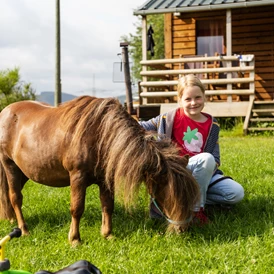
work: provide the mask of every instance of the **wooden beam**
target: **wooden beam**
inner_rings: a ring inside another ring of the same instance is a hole
[[[218,85],[227,84],[232,83],[230,84],[247,83],[252,83],[254,80],[254,78],[250,78],[243,78],[219,79],[201,79],[201,82],[204,84],[213,84]],[[159,81],[141,82],[140,84],[141,86],[146,87],[173,86],[178,84],[178,80],[171,80],[169,81]]]
[[[170,59],[173,58],[172,53],[172,42],[173,44],[172,35],[172,14],[170,13],[166,14],[164,14],[164,28],[165,46],[165,57],[166,59]]]
[[[197,74],[198,73],[212,73],[217,72],[219,73],[224,72],[222,73],[231,72],[239,72],[254,71],[254,66],[248,66],[244,67],[236,67],[214,68],[194,69],[185,69],[165,70],[160,70],[142,71],[141,70],[140,75],[145,76],[150,76],[169,75],[189,74],[191,73]]]
[[[232,24],[231,13],[231,9],[227,9],[226,12],[226,55],[230,56],[231,54],[232,56]],[[232,84],[230,83],[227,84],[227,89],[232,89]],[[228,79],[232,78],[232,74],[231,73],[227,73],[227,77]],[[227,100],[229,101],[227,102],[232,102],[232,96],[228,96]],[[227,64],[228,67],[231,67],[231,62],[230,60]]]
[[[157,116],[160,114],[160,105],[141,105],[137,107],[137,118],[141,120],[147,120]]]
[[[184,58],[168,59],[164,59],[148,60],[144,60],[140,61],[141,66],[142,65],[147,65],[164,64],[168,64],[168,63],[172,64],[190,62],[202,62],[221,61],[237,61],[239,60],[237,56],[214,56],[210,57],[196,57]]]
[[[142,16],[142,60],[146,61],[147,59],[147,20],[146,16]],[[142,71],[147,71],[147,67],[144,63],[144,65],[140,64],[142,65]],[[145,82],[147,81],[147,77],[145,76],[143,76],[142,79],[143,82]],[[142,88],[140,84],[140,88],[145,92],[147,91],[147,89],[146,87]],[[145,100],[144,98],[143,104],[146,104],[147,102],[146,98]]]
[[[208,113],[215,117],[245,117],[247,113],[250,103],[249,101],[243,101],[241,102],[210,102],[206,103],[204,108],[203,111]]]
[[[204,107],[203,111],[210,114],[215,117],[245,117],[248,111],[250,106],[250,102],[248,101],[245,101],[241,102],[231,102],[233,103],[227,102],[207,102]],[[173,109],[178,107],[178,103],[174,103],[170,104],[161,104],[161,108],[160,113],[163,114]]]
[[[252,110],[254,102],[255,97],[256,96],[252,95],[251,94],[249,104],[246,114],[244,123],[243,127],[244,135],[247,135],[248,133],[248,125],[252,114]]]
[[[232,28],[231,9],[227,9],[226,12],[226,53],[228,56],[232,55]]]
[[[206,90],[205,93],[206,96],[221,95],[253,95],[254,93],[254,91],[250,91],[249,89],[239,89],[235,90]],[[140,96],[144,98],[153,97],[171,97],[179,95],[177,91],[152,91],[150,92],[144,92],[140,93]]]

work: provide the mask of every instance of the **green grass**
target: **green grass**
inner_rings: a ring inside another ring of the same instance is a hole
[[[81,230],[82,244],[75,248],[71,247],[67,239],[70,224],[69,201],[69,188],[57,189],[43,186],[29,182],[23,190],[24,197],[23,210],[31,234],[27,237],[21,237],[10,242],[6,249],[6,256],[11,262],[12,269],[21,269],[35,272],[41,269],[56,271],[80,259],[88,260],[95,265],[104,273],[234,273],[272,273],[274,269],[274,160],[274,137],[251,137],[221,137],[220,141],[222,156],[222,170],[242,184],[245,189],[245,199],[230,212],[216,212],[211,218],[211,223],[205,227],[192,229],[188,232],[178,235],[165,233],[165,226],[163,222],[151,220],[148,215],[148,198],[142,188],[136,207],[131,212],[127,212],[121,204],[116,201],[113,219],[113,239],[107,240],[100,236],[101,212],[97,186],[91,186],[87,192],[85,213],[81,221]],[[7,221],[0,221],[0,236],[4,236],[17,224],[11,224]]]

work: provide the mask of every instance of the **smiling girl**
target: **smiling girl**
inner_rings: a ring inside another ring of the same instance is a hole
[[[178,101],[179,107],[164,114],[151,119],[147,121],[138,122],[147,130],[157,131],[160,134],[172,139],[180,148],[181,155],[190,155],[188,166],[200,187],[200,198],[194,209],[195,214],[195,218],[200,225],[209,222],[204,210],[206,205],[220,205],[226,207],[240,202],[244,196],[244,188],[230,177],[224,176],[223,172],[219,170],[220,162],[219,135],[219,126],[216,119],[209,114],[202,112],[205,102],[205,89],[199,78],[193,74],[189,74],[180,78],[178,84]],[[150,210],[151,217],[161,217],[152,203]]]

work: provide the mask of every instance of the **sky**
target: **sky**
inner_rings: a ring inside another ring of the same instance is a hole
[[[101,97],[121,95],[125,93],[125,84],[116,82],[121,80],[120,66],[122,49],[120,45],[122,35],[136,34],[136,24],[139,18],[132,13],[147,0],[107,0],[103,1],[85,0],[60,0],[61,58],[61,74],[62,92],[78,96],[85,95],[94,95]],[[21,80],[27,83],[31,83],[37,95],[44,91],[55,91],[56,51],[56,0],[0,0],[1,13],[0,20],[0,71],[19,67]]]

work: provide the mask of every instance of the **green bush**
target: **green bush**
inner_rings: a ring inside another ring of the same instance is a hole
[[[7,69],[7,70],[0,71],[0,111],[5,107],[10,104],[14,102],[25,100],[34,100],[36,99],[35,92],[32,87],[30,83],[24,83],[24,82],[20,80],[19,68],[16,68],[12,70]]]

